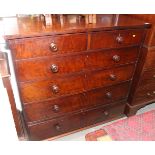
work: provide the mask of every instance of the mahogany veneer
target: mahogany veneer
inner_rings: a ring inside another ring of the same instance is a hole
[[[84,19],[78,21],[77,15],[73,16],[77,19],[75,23],[72,22],[73,15],[65,15],[63,25],[58,18],[53,20],[53,26],[46,26],[44,21],[38,17],[33,19],[27,18],[17,18],[17,31],[13,30],[12,34],[6,34],[5,38],[11,51],[15,69],[19,91],[23,109],[23,114],[29,137],[30,140],[42,140],[94,124],[103,121],[108,121],[124,114],[125,107],[127,103],[129,93],[137,83],[135,82],[136,74],[140,72],[142,65],[141,63],[147,52],[142,49],[147,30],[151,25],[142,21],[126,15],[120,15],[118,19],[113,15],[97,15],[97,24],[85,24]]]

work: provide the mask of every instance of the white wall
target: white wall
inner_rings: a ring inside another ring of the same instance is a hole
[[[11,109],[6,90],[3,85],[2,80],[0,77],[0,141],[9,141],[7,140],[12,141],[17,141],[18,139],[16,131],[14,122]]]

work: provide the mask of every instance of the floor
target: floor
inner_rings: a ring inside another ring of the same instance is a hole
[[[67,135],[69,136],[65,136],[61,138],[55,139],[55,141],[85,141],[85,135],[90,132],[94,131],[101,128],[102,127],[116,121],[118,121],[119,120],[115,120],[115,121],[113,121],[103,124],[87,129],[79,132],[77,132],[73,134]],[[155,103],[152,104],[147,106],[141,109],[136,113],[139,114],[155,109]],[[122,117],[124,118],[120,118],[123,119],[127,117]]]

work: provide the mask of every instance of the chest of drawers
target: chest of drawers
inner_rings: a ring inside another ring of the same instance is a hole
[[[6,39],[11,50],[20,96],[23,109],[22,113],[24,118],[28,135],[30,140],[42,140],[68,132],[104,121],[107,121],[123,115],[125,106],[131,86],[136,67],[139,60],[139,56],[142,52],[141,49],[145,36],[147,27],[150,25],[142,23],[139,25],[131,21],[126,25],[122,25],[122,20],[129,18],[122,16],[120,19],[120,23],[116,26],[103,27],[105,23],[98,21],[100,26],[91,26],[86,27],[81,25],[75,29],[68,26],[66,30],[58,29],[49,31],[48,33],[44,31],[26,36],[25,29],[21,35],[16,35],[6,36]],[[113,16],[109,16],[109,20],[113,20]]]

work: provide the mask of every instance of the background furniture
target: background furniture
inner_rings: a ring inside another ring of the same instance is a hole
[[[145,37],[150,24],[126,15],[115,16],[113,15],[98,15],[96,24],[86,24],[83,18],[79,19],[77,15],[73,16],[68,15],[64,17],[63,25],[59,18],[55,18],[51,26],[45,24],[42,18],[37,17],[35,18],[23,17],[15,19],[16,21],[10,34],[6,32],[5,38],[11,51],[15,69],[19,91],[23,109],[22,113],[28,134],[30,140],[42,140],[94,124],[107,121],[121,117],[124,113],[125,107],[127,103],[130,90],[135,89],[135,80],[140,76],[135,74],[135,70],[141,72],[142,68],[141,63],[146,54],[145,50],[142,50]]]
[[[142,60],[144,60],[139,63],[139,67],[137,69],[137,74],[135,74],[134,86],[129,96],[128,102],[125,113],[128,115],[134,115],[137,111],[139,109],[145,106],[146,105],[151,103],[155,101],[155,15],[148,15],[143,14],[139,15],[129,15],[131,16],[138,19],[142,19],[146,22],[148,22],[152,23],[152,27],[147,35],[146,39],[144,43],[143,50],[145,54],[145,56],[143,56]]]
[[[0,75],[2,79],[3,84],[7,91],[10,103],[10,105],[12,112],[13,117],[16,129],[18,137],[22,138],[25,137],[23,125],[22,119],[19,111],[17,110],[15,101],[14,96],[12,89],[10,78],[10,73],[8,63],[8,58],[7,53],[3,52],[0,52]],[[6,104],[4,103],[3,103],[1,104]]]

